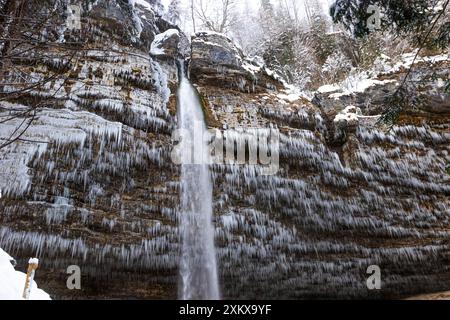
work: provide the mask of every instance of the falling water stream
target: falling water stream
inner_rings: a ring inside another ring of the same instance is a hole
[[[212,300],[219,299],[219,291],[214,240],[214,230],[212,222],[212,183],[208,163],[209,156],[206,142],[204,138],[207,131],[201,105],[196,91],[187,78],[184,69],[184,63],[180,62],[180,87],[178,93],[178,113],[181,138],[180,146],[182,167],[181,172],[181,226],[182,248],[180,266],[181,285],[180,290],[180,298],[184,300]]]

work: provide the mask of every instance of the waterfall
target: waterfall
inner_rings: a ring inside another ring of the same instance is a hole
[[[204,139],[207,133],[204,117],[199,98],[196,91],[187,78],[184,69],[184,63],[180,62],[180,85],[178,93],[178,112],[179,126],[181,134],[180,155],[182,167],[181,172],[181,226],[182,248],[180,266],[181,285],[180,292],[180,298],[184,300],[219,300],[219,291],[214,240],[214,230],[212,222],[212,181],[209,169],[209,157],[207,144]]]

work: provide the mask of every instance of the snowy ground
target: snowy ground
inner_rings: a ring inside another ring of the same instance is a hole
[[[15,270],[11,263],[14,259],[10,256],[4,251],[0,247],[0,300],[23,300],[22,295],[25,283],[26,274]],[[36,282],[33,282],[31,289],[30,300],[51,300],[50,296],[42,290],[38,288]]]

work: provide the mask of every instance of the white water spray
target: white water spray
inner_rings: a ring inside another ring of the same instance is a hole
[[[214,240],[214,229],[212,223],[212,183],[208,163],[209,156],[207,144],[204,140],[207,131],[201,105],[197,93],[194,88],[186,77],[182,61],[180,75],[181,79],[178,94],[178,110],[179,124],[182,134],[180,147],[182,168],[181,173],[181,225],[182,247],[180,266],[181,283],[180,298],[184,300],[219,300],[219,291]]]

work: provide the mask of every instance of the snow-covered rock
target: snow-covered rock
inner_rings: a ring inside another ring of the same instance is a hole
[[[419,108],[425,112],[444,114],[450,114],[450,94],[443,92],[442,88],[448,78],[448,72],[444,71],[450,69],[450,57],[448,53],[427,57],[419,57],[414,61],[417,52],[403,54],[395,65],[390,57],[381,55],[372,70],[368,72],[358,72],[350,74],[348,78],[339,83],[323,86],[318,89],[315,95],[314,102],[322,108],[327,115],[333,117],[347,106],[352,105],[359,107],[367,115],[376,115],[382,113],[386,108],[387,99],[393,95],[397,90],[408,70],[412,67],[410,79],[422,78],[414,90],[423,102]]]
[[[339,122],[343,121],[347,123],[349,125],[357,125],[359,121],[359,116],[363,115],[362,114],[361,109],[354,106],[348,106],[334,118],[334,122]]]
[[[23,300],[22,296],[25,284],[26,274],[15,270],[13,265],[14,259],[8,254],[0,248],[0,300]],[[30,300],[51,300],[50,296],[45,292],[43,290],[39,289],[35,281],[31,285]],[[37,262],[35,258],[29,262],[35,263]]]
[[[180,35],[178,30],[174,29],[169,29],[163,33],[156,35],[154,40],[152,43],[150,53],[157,56],[160,55],[168,55],[170,50],[177,49]]]
[[[219,33],[207,31],[209,32],[198,32],[192,39],[192,50],[190,68],[192,81],[200,85],[215,85],[225,88],[236,89],[242,92],[267,92],[276,90],[284,87],[284,83],[271,71],[255,59],[249,59],[245,57],[241,49],[227,36]]]
[[[396,88],[400,76],[361,82],[358,89],[350,95],[335,99],[328,96],[341,90],[335,86],[325,87],[317,104],[278,93],[246,94],[223,88],[211,81],[199,89],[220,129],[224,124],[233,127],[267,127],[274,123],[281,129],[279,175],[263,178],[251,167],[230,167],[217,165],[212,168],[215,185],[220,187],[215,208],[219,264],[223,275],[239,276],[239,284],[224,281],[224,291],[233,292],[232,297],[259,298],[263,296],[296,298],[301,297],[326,298],[332,296],[374,298],[373,292],[367,292],[365,272],[368,266],[374,264],[383,265],[383,273],[391,275],[383,281],[383,293],[397,297],[406,297],[414,292],[449,290],[441,276],[447,272],[446,260],[449,256],[449,246],[445,241],[450,232],[448,226],[448,199],[450,176],[444,172],[450,138],[449,117],[430,115],[418,116],[417,112],[407,112],[402,118],[402,122],[388,134],[375,125],[380,111],[388,107],[383,99]],[[450,69],[442,65],[429,72],[448,73]],[[404,270],[412,271],[405,275]]]
[[[341,87],[337,85],[323,85],[325,86],[321,86],[317,91],[320,93],[327,93],[336,92],[341,90]]]
[[[183,33],[176,29],[170,29],[155,36],[155,38],[151,45],[150,54],[157,57],[169,57],[179,59],[186,58],[190,54],[190,50],[189,41]]]

